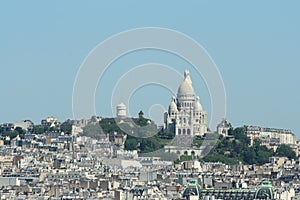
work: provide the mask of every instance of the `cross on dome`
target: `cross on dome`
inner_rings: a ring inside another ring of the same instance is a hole
[[[188,70],[185,70],[184,75],[184,79],[181,85],[179,86],[177,96],[179,98],[183,95],[190,95],[194,96],[194,90],[192,86],[192,82],[190,78],[190,74]]]
[[[185,78],[190,75],[189,70],[185,70],[184,72],[184,76]]]
[[[190,78],[190,74],[189,70],[185,70],[184,75],[184,79],[187,83],[192,84],[192,82]]]

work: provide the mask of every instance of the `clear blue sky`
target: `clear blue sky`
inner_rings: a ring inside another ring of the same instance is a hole
[[[292,129],[300,137],[300,129],[298,120],[300,115],[300,95],[299,91],[300,79],[300,22],[299,1],[275,1],[251,1],[247,2],[233,1],[193,1],[177,3],[173,1],[151,1],[147,3],[139,1],[105,1],[50,1],[0,1],[0,62],[1,70],[0,87],[1,93],[0,100],[0,123],[29,119],[37,122],[48,116],[57,116],[61,121],[72,117],[72,90],[77,71],[86,56],[97,44],[113,34],[133,28],[153,26],[174,29],[189,35],[205,47],[219,68],[225,84],[227,96],[227,117],[235,127],[246,124]],[[99,84],[96,97],[97,101],[97,114],[103,116],[111,116],[110,101],[106,98],[111,91],[110,81],[117,80],[117,75],[121,75],[133,65],[151,61],[179,66],[177,70],[182,71],[189,66],[178,58],[162,53],[149,51],[141,54],[131,55],[118,61],[107,73],[103,80],[105,84]],[[144,87],[144,91],[138,91],[130,108],[134,114],[141,109],[147,110],[152,101],[142,93],[148,90]],[[203,107],[210,111],[209,98],[205,86],[195,77],[194,86],[197,94],[201,96]],[[154,101],[167,107],[170,101],[170,94],[165,92],[158,88],[158,97]],[[118,65],[128,66],[119,70]]]

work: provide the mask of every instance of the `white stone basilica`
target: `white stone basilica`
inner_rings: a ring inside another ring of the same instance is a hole
[[[177,96],[177,100],[173,95],[168,111],[165,112],[164,117],[164,127],[165,131],[172,132],[176,135],[188,135],[193,136],[198,135],[203,136],[207,131],[207,113],[203,110],[199,100],[199,96],[195,97],[194,90],[192,86],[192,83],[188,69],[184,73],[184,80],[178,89]]]

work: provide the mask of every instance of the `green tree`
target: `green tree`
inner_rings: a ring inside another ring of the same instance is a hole
[[[281,144],[277,149],[275,154],[276,156],[287,157],[290,159],[296,159],[296,155],[294,151],[287,145],[283,144]]]
[[[193,146],[195,146],[199,148],[203,143],[204,138],[200,136],[196,136],[193,140],[193,144],[192,142]]]
[[[252,149],[254,148],[249,148],[244,151],[242,157],[243,155],[243,161],[247,164],[254,164],[256,161],[256,154],[254,150]]]
[[[24,135],[26,133],[25,129],[24,131],[21,127],[16,127],[15,130],[16,131],[21,135]]]
[[[34,125],[32,131],[33,134],[42,134],[50,130],[50,126],[46,125]]]
[[[141,141],[140,145],[140,149],[142,153],[146,153],[155,151],[163,147],[164,144],[159,139],[159,138],[155,136],[153,137],[147,138],[143,138]]]
[[[204,159],[206,161],[220,161],[226,163],[224,164],[229,164],[236,163],[240,162],[248,164],[256,164],[261,165],[268,162],[270,157],[274,155],[274,151],[273,150],[261,145],[261,141],[258,139],[254,140],[253,144],[254,145],[250,146],[250,140],[247,136],[245,132],[245,127],[238,127],[240,128],[230,129],[231,134],[234,138],[225,138],[217,143],[216,148],[207,155]]]
[[[128,135],[126,140],[125,143],[125,149],[128,150],[137,150],[138,142],[137,138],[133,137]]]
[[[233,134],[234,138],[241,141],[242,142],[246,145],[250,145],[250,138],[246,135],[246,131],[245,127],[239,127],[235,129],[234,128]]]
[[[33,134],[40,134],[44,133],[44,127],[41,125],[34,125],[32,131]]]
[[[166,132],[160,131],[158,134],[158,135],[160,138],[173,139],[175,137],[175,133],[170,132]]]
[[[12,139],[16,137],[18,136],[16,135],[20,135],[18,131],[14,130],[10,131],[6,131],[3,135],[4,138],[8,136],[11,138],[9,139]]]
[[[67,123],[63,123],[60,127],[60,130],[66,134],[68,134],[68,135],[72,134],[72,124]]]

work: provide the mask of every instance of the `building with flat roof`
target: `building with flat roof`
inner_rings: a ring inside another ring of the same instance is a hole
[[[246,126],[246,132],[247,136],[251,139],[251,145],[255,139],[259,139],[262,141],[262,145],[264,145],[268,147],[269,148],[275,148],[281,144],[294,145],[296,144],[296,137],[294,133],[293,134],[291,130],[287,129],[270,128],[266,128],[258,126]]]

